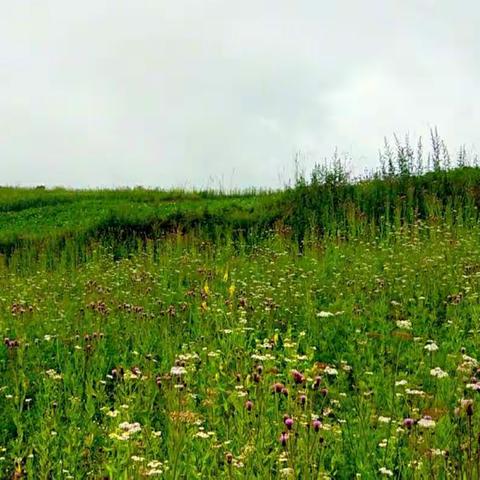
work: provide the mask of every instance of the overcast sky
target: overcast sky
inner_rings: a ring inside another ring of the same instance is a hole
[[[453,152],[462,143],[478,151],[480,126],[480,10],[478,1],[404,0],[349,1],[299,0],[284,1],[176,0],[0,0],[0,184],[27,185],[106,186],[213,187],[280,186],[293,176],[293,158],[296,151],[305,152],[305,168],[331,154],[335,147],[350,154],[356,171],[377,165],[378,149],[391,133],[427,136],[430,127],[436,125]]]

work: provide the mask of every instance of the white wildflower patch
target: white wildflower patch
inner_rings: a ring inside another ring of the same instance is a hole
[[[337,369],[333,367],[327,366],[324,371],[327,375],[335,376],[338,375],[338,371]]]
[[[418,425],[423,428],[430,429],[435,427],[436,426],[436,422],[432,419],[428,417],[424,417],[418,421]]]
[[[57,372],[53,369],[50,369],[45,372],[48,377],[54,380],[60,380],[63,378],[61,374]]]
[[[174,376],[181,376],[186,374],[187,372],[186,368],[181,366],[173,366],[170,371],[170,374]]]
[[[431,341],[424,346],[424,349],[430,352],[433,352],[438,350],[439,348],[437,344],[435,342]]]
[[[445,378],[449,376],[448,373],[443,370],[439,367],[436,367],[430,370],[430,375],[437,378],[442,379],[440,378]]]
[[[126,422],[122,422],[118,427],[118,431],[112,432],[109,436],[110,438],[122,441],[125,441],[129,440],[131,436],[141,431],[141,425],[137,422],[132,423]]]
[[[410,330],[412,329],[412,325],[411,321],[407,320],[397,320],[396,323],[397,327],[403,329]]]
[[[383,475],[384,476],[392,477],[393,475],[393,471],[386,468],[386,467],[383,467],[379,468],[379,473]]]
[[[382,423],[386,423],[387,424],[391,422],[391,417],[381,416],[378,417],[378,422]]]
[[[425,396],[425,392],[421,390],[417,389],[411,389],[407,388],[405,391],[406,394],[416,396],[421,396],[421,397]]]

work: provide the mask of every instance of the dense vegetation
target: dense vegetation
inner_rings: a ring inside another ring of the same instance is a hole
[[[462,149],[453,169],[445,146],[432,134],[432,151],[423,167],[422,153],[398,142],[395,156],[388,147],[382,154],[383,168],[367,178],[351,179],[337,158],[329,168],[317,167],[309,179],[299,175],[294,186],[277,192],[247,192],[228,195],[213,192],[151,191],[140,189],[117,191],[79,191],[5,188],[0,191],[0,334],[4,340],[0,350],[0,477],[41,479],[230,478],[477,478],[480,474],[479,350],[480,272],[480,169],[468,164]]]

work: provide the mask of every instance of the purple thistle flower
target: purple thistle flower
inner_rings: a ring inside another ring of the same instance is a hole
[[[411,429],[413,426],[415,422],[414,419],[408,417],[403,420],[403,424],[407,429]]]
[[[284,419],[284,423],[288,430],[290,431],[294,424],[294,420],[290,417],[288,417]]]

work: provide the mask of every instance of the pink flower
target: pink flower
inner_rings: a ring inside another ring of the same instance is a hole
[[[322,425],[321,421],[317,419],[312,422],[312,426],[315,432],[318,432],[320,429]]]
[[[288,417],[284,419],[284,423],[288,430],[290,431],[294,424],[294,420],[290,417]]]

